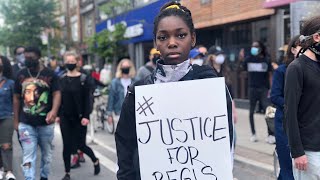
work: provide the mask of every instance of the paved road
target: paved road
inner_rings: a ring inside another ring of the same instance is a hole
[[[95,135],[96,142],[92,144],[90,139],[88,139],[89,144],[94,150],[102,165],[102,170],[100,175],[96,176],[93,175],[93,166],[88,157],[86,157],[86,162],[82,164],[80,168],[71,171],[73,180],[86,180],[90,179],[95,180],[116,180],[115,171],[116,173],[116,159],[115,144],[114,139],[112,135],[108,135],[107,132],[98,131]],[[269,180],[273,179],[271,173],[261,169],[239,162],[235,162],[234,171],[234,176],[239,180]],[[64,169],[62,157],[62,141],[58,125],[56,127],[55,134],[54,147],[54,151],[52,167],[52,175],[50,176],[50,180],[59,180],[63,177],[64,173]],[[14,144],[14,171],[17,176],[17,180],[23,180],[23,178],[20,166],[21,162],[21,151],[19,145],[15,139]],[[39,168],[39,161],[37,165]],[[16,139],[16,136],[13,138]]]

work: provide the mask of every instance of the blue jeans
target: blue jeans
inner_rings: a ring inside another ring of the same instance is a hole
[[[47,179],[50,172],[50,164],[52,160],[52,143],[54,136],[54,124],[45,126],[38,126],[34,127],[23,123],[19,123],[19,128],[18,126],[19,134],[20,138],[19,139],[22,145],[23,156],[23,160],[22,167],[25,180],[35,180],[36,171],[36,167],[37,151],[39,145],[42,154],[41,159],[40,176]]]

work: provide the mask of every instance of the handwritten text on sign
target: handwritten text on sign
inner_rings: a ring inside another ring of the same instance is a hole
[[[227,180],[232,180],[232,174],[229,137],[226,97],[224,78],[209,79],[159,84],[136,87],[136,116],[137,138],[139,151],[140,171],[142,180]]]

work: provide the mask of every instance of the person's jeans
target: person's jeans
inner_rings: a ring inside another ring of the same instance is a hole
[[[319,180],[320,178],[320,152],[317,152],[305,151],[308,161],[307,166],[307,170],[305,171],[301,171],[295,168],[294,164],[293,165],[293,172],[295,180]],[[292,162],[294,163],[294,161]]]
[[[23,160],[22,167],[25,180],[35,180],[36,171],[36,167],[37,151],[39,145],[41,152],[41,159],[40,176],[47,179],[50,172],[50,164],[52,160],[52,143],[54,136],[54,124],[45,126],[38,126],[34,127],[23,123],[19,123],[18,132],[19,130],[20,139],[22,146],[23,156]]]

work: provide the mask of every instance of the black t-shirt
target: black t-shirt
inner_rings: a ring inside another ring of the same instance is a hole
[[[269,72],[273,71],[272,70],[272,68],[270,60],[267,58],[263,58],[256,56],[248,56],[243,63],[244,70],[245,69],[248,73],[248,83],[250,88],[270,88],[269,79]]]
[[[15,88],[14,93],[20,95],[20,108],[19,121],[30,125],[35,126],[47,125],[46,121],[45,121],[47,113],[52,109],[53,92],[58,91],[59,89],[59,85],[58,78],[53,71],[47,68],[42,69],[39,75],[37,78],[38,73],[30,72],[32,76],[31,77],[26,67],[17,73],[17,78],[15,82]]]

